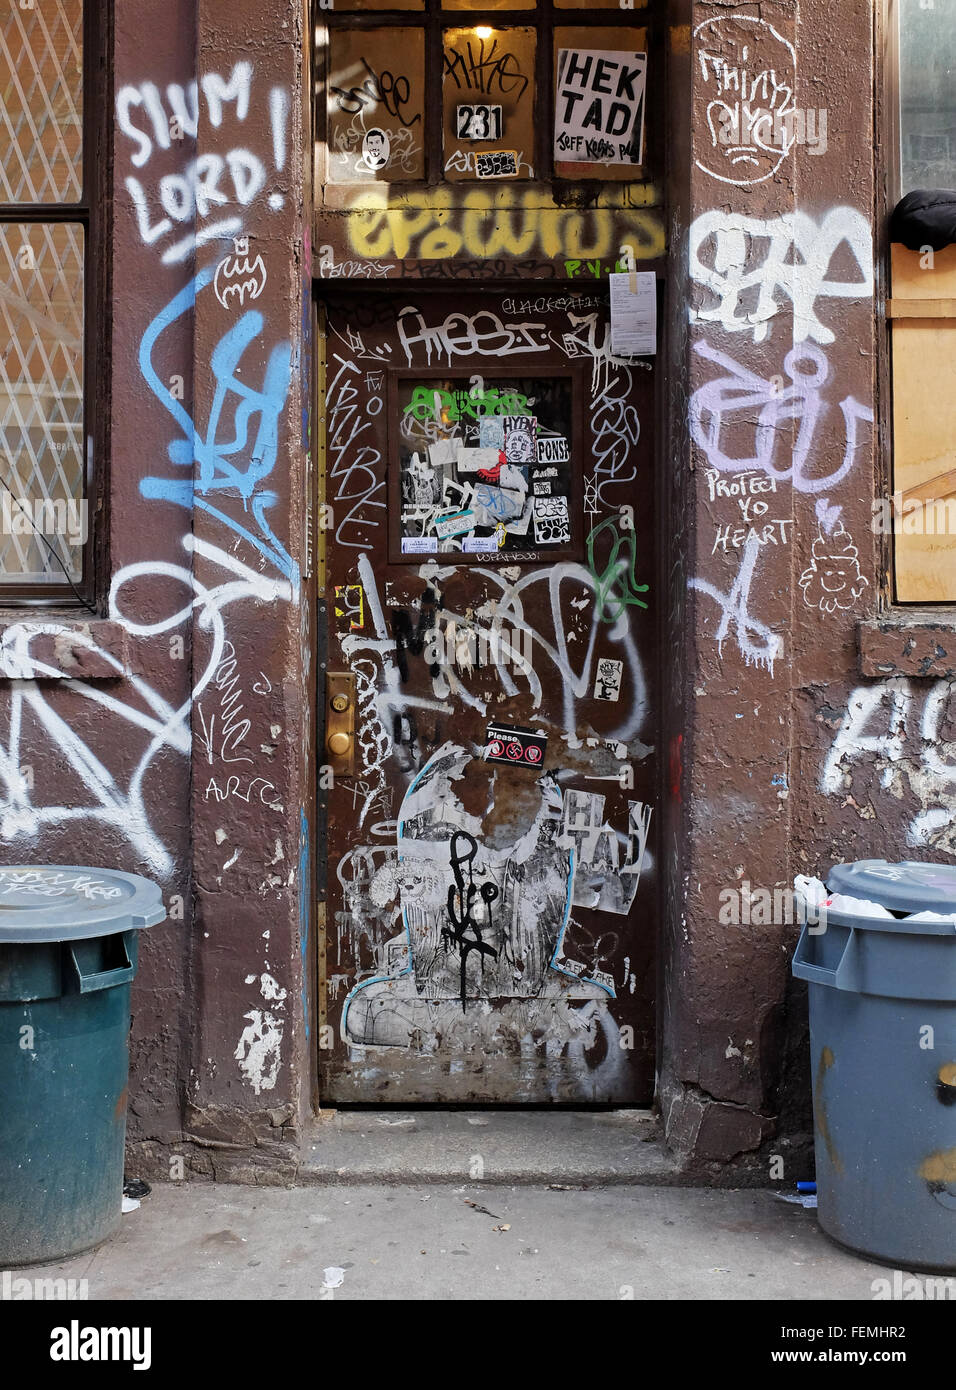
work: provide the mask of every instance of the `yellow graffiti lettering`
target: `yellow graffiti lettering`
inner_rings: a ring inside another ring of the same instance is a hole
[[[389,207],[386,189],[375,189],[359,195],[347,216],[352,251],[359,257],[434,260],[466,256],[483,259],[504,255],[520,258],[536,256],[551,260],[569,259],[587,262],[615,256],[623,240],[633,247],[635,258],[646,259],[662,256],[665,248],[664,224],[657,206],[597,207],[581,211],[541,205],[541,194],[532,190],[516,196],[513,190],[470,190],[462,197],[460,192],[407,193]],[[637,202],[651,203],[653,190],[642,190]]]

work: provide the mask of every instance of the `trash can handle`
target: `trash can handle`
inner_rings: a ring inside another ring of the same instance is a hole
[[[125,963],[104,971],[88,972],[84,970],[77,956],[77,950],[83,943],[79,941],[68,945],[69,955],[75,971],[80,993],[84,994],[129,983],[134,979],[135,967],[131,962],[127,934],[123,933],[121,938],[123,957]]]
[[[806,945],[809,934],[809,923],[804,922],[793,959],[793,974],[810,982],[826,985],[845,991],[856,991],[859,987],[858,959],[855,927],[850,927],[841,957],[835,969],[811,963],[806,959]]]

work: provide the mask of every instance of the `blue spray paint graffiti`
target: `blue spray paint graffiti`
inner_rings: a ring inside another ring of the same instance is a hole
[[[143,497],[164,499],[190,509],[196,507],[212,515],[259,550],[295,585],[298,581],[298,567],[270,527],[265,514],[277,501],[276,492],[260,487],[275,469],[278,443],[278,421],[286,401],[291,378],[291,348],[287,343],[276,346],[268,356],[261,392],[253,388],[237,376],[244,352],[261,334],[265,320],[257,310],[244,313],[215,346],[209,363],[216,383],[204,437],[185,408],[156,373],[151,356],[162,332],[195,305],[197,294],[213,279],[214,267],[206,267],[163,308],[147,328],[140,345],[139,365],[149,388],[179,426],[185,436],[170,443],[167,454],[174,465],[189,471],[186,477],[146,477],[139,483]],[[256,528],[249,530],[210,502],[212,493],[237,491]],[[224,419],[232,405],[232,437]],[[198,464],[198,475],[193,477],[193,464]],[[258,429],[252,426],[258,416]]]

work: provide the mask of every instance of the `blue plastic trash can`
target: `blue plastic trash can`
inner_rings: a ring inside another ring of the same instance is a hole
[[[825,882],[829,891],[884,907],[892,916],[824,908],[818,920],[801,907],[802,928],[792,967],[795,976],[808,980],[818,1212],[821,1229],[844,1246],[899,1267],[948,1272],[956,1267],[956,866],[867,860],[834,867]],[[927,911],[943,915],[942,920],[912,921],[912,914]]]

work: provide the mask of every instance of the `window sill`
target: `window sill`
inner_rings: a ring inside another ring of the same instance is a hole
[[[885,679],[896,676],[956,680],[956,608],[948,606],[936,608],[915,608],[911,611],[894,610],[872,619],[862,620],[857,625],[860,672],[864,677]]]
[[[118,679],[133,673],[130,659],[128,633],[121,624],[111,620],[50,613],[21,613],[14,616],[8,612],[0,616],[0,679],[76,679],[89,680]]]

